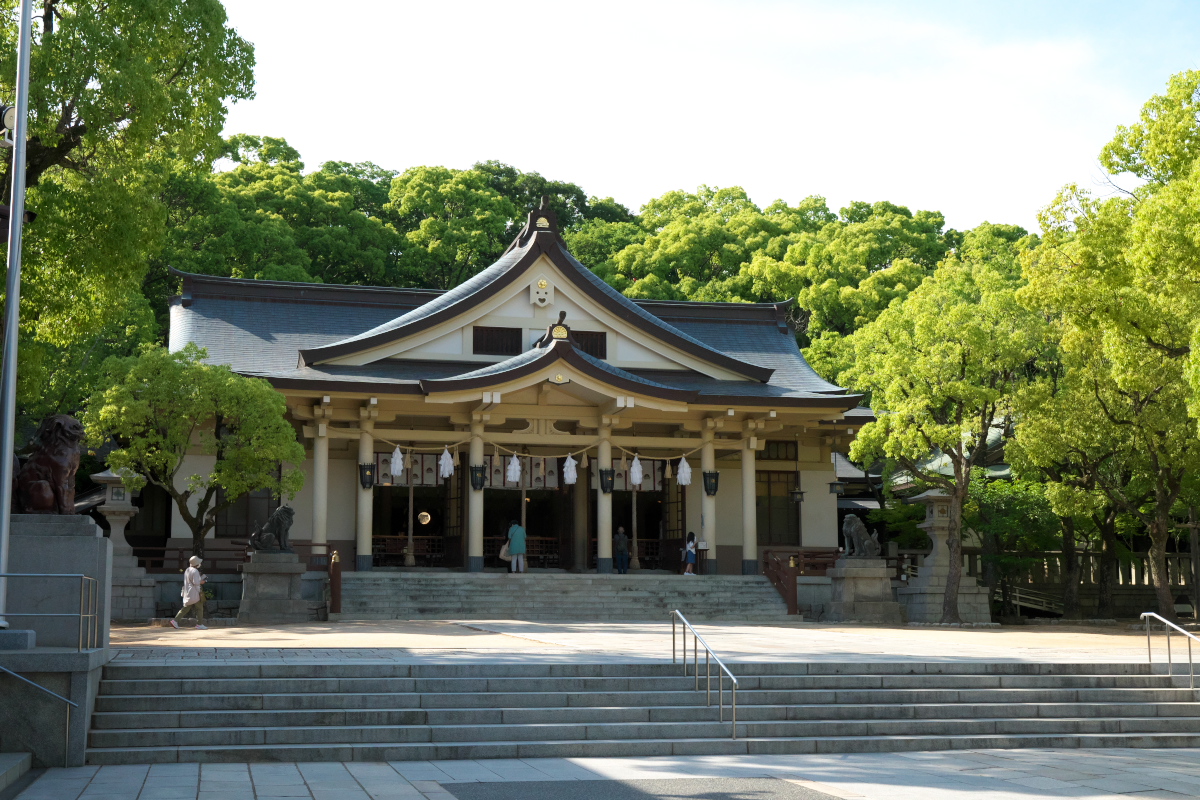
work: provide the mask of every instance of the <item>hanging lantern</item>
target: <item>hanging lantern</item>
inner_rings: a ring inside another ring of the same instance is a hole
[[[574,485],[577,481],[577,463],[571,455],[568,455],[564,462],[562,473],[564,484],[569,485]]]
[[[689,486],[691,482],[692,471],[685,457],[680,457],[677,473],[677,483],[681,486]]]
[[[372,463],[359,464],[360,482],[363,489],[368,490],[374,486],[376,465]]]
[[[717,494],[719,481],[719,472],[715,471],[703,471],[702,475],[704,490],[707,496],[714,496]]]
[[[632,490],[640,489],[644,478],[644,471],[639,457],[635,454],[634,458],[630,467],[628,475],[628,482]]]
[[[449,478],[454,474],[454,459],[447,448],[445,448],[439,460],[439,476],[444,479]]]
[[[613,491],[615,471],[614,469],[607,469],[599,468],[600,485],[601,491],[605,494],[609,494]]]
[[[510,459],[507,466],[506,481],[515,484],[519,484],[521,480],[521,465],[518,458],[514,453]]]
[[[485,465],[470,465],[469,468],[471,487],[475,490],[481,490],[485,487],[487,466]]]

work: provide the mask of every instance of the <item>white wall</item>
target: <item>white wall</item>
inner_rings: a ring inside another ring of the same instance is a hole
[[[177,489],[186,489],[188,477],[195,474],[206,476],[210,473],[215,465],[216,457],[211,455],[186,455],[184,459],[178,474]],[[169,532],[171,538],[191,539],[192,534],[174,502],[172,501]],[[194,496],[189,500],[188,507],[191,512],[195,513],[200,499]],[[208,537],[213,537],[215,531],[209,530]]]

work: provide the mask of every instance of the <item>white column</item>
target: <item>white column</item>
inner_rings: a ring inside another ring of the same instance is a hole
[[[313,504],[312,543],[314,555],[327,555],[328,484],[329,480],[329,443],[327,423],[319,422],[315,424],[316,432],[313,449]]]
[[[484,566],[483,541],[484,490],[471,488],[468,480],[468,517],[467,570],[471,572],[482,571]],[[469,466],[481,466],[484,462],[484,444],[483,439],[484,425],[481,421],[471,423],[471,439],[469,449]]]
[[[757,552],[756,476],[755,469],[755,451],[752,446],[752,439],[748,437],[743,443],[741,451],[742,507],[742,574],[752,575],[758,573]]]
[[[598,472],[597,492],[597,573],[607,574],[612,572],[612,494],[603,492]],[[599,469],[612,470],[611,428],[601,426],[599,430],[600,439],[597,460]]]
[[[716,534],[716,497],[708,495],[703,486],[703,474],[699,481],[693,480],[693,486],[698,482],[701,493],[701,530],[700,539],[706,542],[711,553],[715,554],[717,545]],[[701,473],[716,471],[715,458],[715,451],[713,441],[714,435],[711,430],[703,430],[702,435],[701,464]]]
[[[356,519],[356,560],[355,567],[357,571],[367,571],[372,568],[373,502],[374,489],[364,489],[356,473],[357,496]],[[358,446],[358,464],[373,464],[375,461],[373,432],[375,423],[373,419],[360,419],[360,434]]]

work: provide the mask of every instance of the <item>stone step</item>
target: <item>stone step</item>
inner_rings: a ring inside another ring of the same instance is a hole
[[[110,662],[104,669],[104,680],[151,680],[195,678],[319,678],[342,677],[356,678],[379,677],[447,678],[510,677],[544,678],[563,677],[670,677],[681,675],[683,667],[680,663],[649,662],[632,664],[594,663],[566,663],[408,664],[363,662],[238,664],[221,662],[164,664],[132,662]],[[851,663],[835,662],[734,662],[737,676],[819,676],[912,675],[1036,676],[1154,676],[1166,680],[1165,665],[1144,663],[930,662],[887,662]],[[1177,675],[1174,679],[1186,681],[1186,677]]]
[[[462,741],[666,739],[673,740],[716,738],[731,730],[730,725],[717,722],[715,709],[710,722],[683,722],[533,723],[509,725],[340,725],[259,727],[93,730],[89,737],[89,747],[106,748],[163,745],[181,747],[230,745],[332,743],[414,743]],[[1027,735],[1052,735],[1118,733],[1167,733],[1188,734],[1200,732],[1200,720],[1195,717],[1154,717],[1118,718],[1031,718],[859,720],[792,720],[737,723],[739,736],[761,738],[922,735],[939,736]]]
[[[202,715],[186,710],[104,711],[93,714],[93,727],[98,730],[164,729],[185,725],[195,728],[271,728],[295,726],[341,726],[422,725],[435,726],[598,723],[711,722],[716,708],[701,703],[696,705],[646,707],[566,707],[420,708],[413,706],[389,708],[341,708],[321,707],[279,710],[208,710]],[[1080,718],[1188,718],[1193,726],[1200,717],[1200,702],[1167,703],[1074,703],[1018,704],[1009,703],[892,705],[860,704],[755,705],[738,704],[738,720],[749,722],[773,721],[934,720],[1020,718]]]
[[[103,680],[100,686],[100,695],[155,694],[242,694],[269,691],[277,693],[366,693],[370,692],[465,693],[637,692],[680,691],[693,688],[696,678],[676,676],[506,677],[411,678],[387,677],[211,678],[128,680]],[[989,689],[1124,690],[1171,688],[1172,682],[1165,676],[1116,676],[1094,675],[1062,676],[889,675],[841,676],[780,675],[766,676],[742,675],[737,679],[740,691],[769,690],[822,691],[919,689],[925,691],[981,691]],[[707,680],[701,666],[700,686]]]
[[[98,711],[134,711],[271,710],[341,708],[506,708],[517,704],[529,707],[658,707],[700,704],[695,691],[667,692],[498,693],[494,694],[465,693],[331,694],[320,692],[305,694],[223,694],[182,696],[174,700],[169,696],[98,697]],[[825,691],[821,690],[738,691],[739,705],[800,705],[833,704],[865,705],[966,704],[995,703],[1028,707],[1032,704],[1063,703],[1098,703],[1119,704],[1184,703],[1196,700],[1193,692],[1185,688],[1168,689],[1086,690],[989,690],[963,691],[922,689]]]
[[[32,758],[31,753],[15,752],[0,753],[0,795],[2,795],[8,787],[15,783],[32,768]]]
[[[682,740],[654,739],[610,740],[451,742],[404,744],[357,744],[353,743],[236,745],[180,747],[172,746],[135,746],[120,748],[89,748],[89,765],[195,762],[225,762],[450,760],[492,758],[642,757],[684,755],[793,754],[933,751],[955,749],[1071,748],[1200,748],[1200,733],[1129,733],[1106,733],[975,735],[926,735],[739,738],[720,737]]]

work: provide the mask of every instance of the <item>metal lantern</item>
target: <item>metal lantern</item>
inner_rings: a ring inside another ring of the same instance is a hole
[[[376,471],[376,465],[373,463],[359,463],[360,482],[363,489],[370,489],[375,485]]]
[[[844,494],[846,483],[842,481],[836,480],[829,483],[829,487],[830,493],[840,496]]]
[[[615,469],[611,468],[607,469],[599,469],[601,491],[605,494],[611,494],[614,485]]]
[[[719,471],[704,471],[702,474],[704,490],[707,496],[714,496],[718,493]]]
[[[790,491],[789,496],[790,500],[795,503],[803,503],[805,492],[798,486]]]
[[[484,489],[487,469],[486,465],[470,465],[469,469],[471,485],[473,489],[478,490]]]

